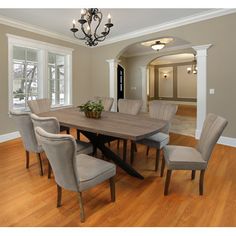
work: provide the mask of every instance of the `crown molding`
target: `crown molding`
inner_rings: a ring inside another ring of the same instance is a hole
[[[174,28],[190,24],[199,22],[218,17],[234,13],[236,12],[236,8],[230,9],[226,8],[228,9],[219,9],[207,11],[202,13],[193,15],[188,17],[186,17],[176,20],[171,21],[161,24],[149,27],[148,27],[135,31],[125,34],[106,39],[107,40],[103,42],[99,45],[96,47],[99,47],[110,44],[142,36]]]
[[[110,44],[142,36],[178,27],[202,21],[221,16],[234,13],[236,12],[236,8],[230,9],[219,9],[207,11],[200,14],[196,14],[191,16],[182,18],[178,20],[171,21],[161,24],[149,27],[145,27],[145,28],[128,33],[106,39],[106,41],[100,43],[97,47],[101,47]],[[38,34],[57,39],[71,43],[82,46],[92,49],[83,43],[83,42],[58,33],[52,32],[37,26],[12,19],[0,15],[0,24],[2,24],[21,29]]]
[[[9,26],[23,30],[42,35],[49,37],[58,39],[64,41],[78,45],[87,47],[84,45],[82,41],[65,36],[64,35],[49,31],[42,28],[41,27],[29,24],[19,21],[8,18],[4,16],[0,15],[0,24],[8,25]]]

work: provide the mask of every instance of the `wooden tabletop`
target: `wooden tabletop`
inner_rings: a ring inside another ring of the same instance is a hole
[[[55,110],[48,112],[39,114],[39,116],[47,116],[56,117],[60,123],[62,125],[75,128],[82,130],[101,134],[124,139],[128,139],[136,141],[142,139],[158,132],[166,125],[166,121],[154,119],[141,115],[132,115],[124,114],[117,112],[102,112],[101,119],[94,119],[85,117],[84,113],[79,111],[79,108],[64,108],[62,109]]]

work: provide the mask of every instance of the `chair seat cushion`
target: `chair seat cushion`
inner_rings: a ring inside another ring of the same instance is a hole
[[[76,140],[77,146],[77,154],[91,154],[93,151],[93,147],[91,143],[84,142],[82,141]]]
[[[83,191],[104,181],[116,175],[116,166],[112,163],[98,159],[94,157],[88,155],[82,154],[78,154],[80,155],[76,155],[75,162],[75,171],[77,179],[79,191]]]
[[[144,144],[150,147],[154,147],[160,149],[161,149],[169,143],[169,135],[165,133],[160,132],[158,133],[157,133],[147,138],[143,139],[139,141],[137,141],[137,143]]]
[[[195,148],[182,146],[168,145],[163,149],[164,151],[164,156],[166,163],[168,169],[185,170],[197,170],[206,169],[207,165],[207,162],[202,158],[201,153],[196,150]]]

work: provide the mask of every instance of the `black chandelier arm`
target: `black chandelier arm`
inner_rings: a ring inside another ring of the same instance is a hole
[[[75,34],[77,33],[73,33],[74,37],[77,39],[82,40],[86,40],[86,37],[80,37]]]
[[[100,17],[99,15],[95,15],[94,14],[94,19],[96,22],[98,18],[98,23],[95,29],[94,33],[94,37],[97,38],[98,37],[97,32],[98,29],[101,23],[102,18],[103,16],[101,12],[97,12],[99,13],[98,14],[100,13]]]
[[[75,27],[75,19],[73,22],[73,28],[70,29],[73,33],[74,37],[80,40],[85,40],[85,44],[89,46],[95,46],[100,42],[104,41],[105,40],[107,35],[110,33],[110,29],[113,25],[111,22],[111,18],[109,14],[108,18],[108,22],[105,25],[105,27],[100,34],[98,34],[99,28],[101,25],[102,20],[103,16],[102,12],[97,8],[91,8],[87,9],[83,9],[83,14],[81,10],[81,17],[78,21],[80,24],[81,33],[85,36],[80,38],[79,29]],[[94,22],[94,30],[92,30],[93,20]]]
[[[91,35],[87,34],[84,29],[84,25],[85,24],[81,25],[81,29],[85,36],[85,40],[87,38],[91,38]],[[90,25],[88,26],[90,27]],[[91,29],[92,28],[90,28],[90,29]]]

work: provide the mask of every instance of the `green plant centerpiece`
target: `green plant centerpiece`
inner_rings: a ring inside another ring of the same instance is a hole
[[[101,114],[104,108],[103,104],[102,106],[102,101],[100,100],[96,101],[89,101],[84,104],[83,104],[77,107],[81,108],[80,109],[80,111],[84,112],[86,117],[90,118],[94,118],[97,119],[101,118]]]

